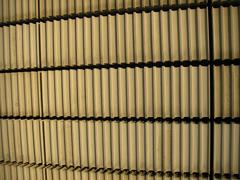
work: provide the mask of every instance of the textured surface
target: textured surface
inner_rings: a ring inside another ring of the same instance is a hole
[[[115,180],[136,179],[211,179],[212,175],[217,179],[240,179],[240,62],[240,8],[237,1],[213,1],[212,16],[212,33],[209,23],[208,1],[201,0],[139,1],[119,0],[83,1],[58,1],[32,0],[26,1],[0,0],[0,46],[0,180],[21,179],[55,180],[60,179],[111,179]],[[44,17],[63,15],[58,19],[49,19]],[[20,20],[38,18],[34,23]],[[141,11],[134,9],[122,9],[142,7]],[[71,13],[82,13],[81,16],[75,16]],[[180,5],[186,8],[175,8]],[[96,14],[99,10],[104,14]],[[211,67],[214,72],[211,77]],[[213,92],[209,87],[214,87]]]

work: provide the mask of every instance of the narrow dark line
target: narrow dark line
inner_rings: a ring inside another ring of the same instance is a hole
[[[38,73],[39,77],[39,79],[40,83],[39,81],[40,104],[41,112],[40,110],[40,119],[42,119],[41,117],[43,117],[43,95],[42,90],[43,92],[42,83],[42,72],[40,72]],[[44,122],[40,121],[40,122],[39,126],[42,122],[42,131],[40,132],[44,133],[42,135],[43,140],[41,148],[41,152],[43,151],[43,153],[44,157],[42,157],[43,163],[44,161],[44,167],[46,163],[46,156],[45,139],[45,133]],[[38,36],[39,40],[38,43],[39,59],[38,65],[41,69],[42,66],[41,61],[41,30],[40,23],[36,24],[38,25]],[[40,20],[40,0],[38,0],[38,17]],[[47,180],[47,171],[48,170],[44,169],[44,175],[46,180]],[[43,146],[43,149],[42,148]]]
[[[209,40],[209,46],[210,64],[210,176],[210,180],[213,180],[214,178],[214,67],[213,63],[214,59],[214,55],[213,38],[213,25],[212,6],[213,8],[212,0],[209,0],[208,3],[208,16]]]
[[[43,93],[42,82],[43,82],[42,77],[42,73],[41,71],[39,75],[40,77],[40,84],[39,82],[40,88],[39,86],[40,94],[40,101],[41,109],[40,118],[41,120],[45,118],[41,118],[43,117],[43,95],[42,91]],[[42,134],[43,140],[42,144],[43,148],[43,151],[44,155],[43,159],[44,165],[46,162],[46,155],[45,140],[45,131],[44,122],[41,121],[40,123],[42,123],[42,130],[43,136]],[[47,173],[45,168],[44,172],[45,170],[45,177],[47,180]],[[39,50],[40,48],[40,40],[39,42]],[[40,57],[40,61],[41,63],[41,59]]]
[[[229,160],[229,164],[228,166],[230,170],[231,173],[232,171],[233,173],[234,169],[232,165],[233,159],[232,147],[234,147],[232,142],[233,140],[233,126],[231,123],[230,127],[229,142],[229,144],[230,150],[228,154],[230,158]],[[228,11],[228,30],[230,33],[229,32],[229,37],[228,42],[230,46],[230,50],[233,49],[232,38],[233,38],[232,35],[232,23],[231,19],[232,15],[232,8],[229,8]],[[232,66],[228,69],[230,69],[230,82],[233,82],[233,79],[232,74],[233,70],[234,70]],[[230,104],[234,104],[233,103],[234,96],[233,93],[229,96],[231,97],[230,100]],[[230,115],[233,116],[234,116],[233,109],[235,108],[231,107],[231,111]],[[233,88],[231,85],[229,88],[230,92],[233,92]],[[230,57],[232,58],[233,54],[234,53],[230,53]]]
[[[42,74],[43,73],[39,72],[39,85],[40,101],[40,109],[41,107],[40,112],[40,116],[39,118],[43,117],[43,97],[42,93],[43,95],[42,90],[43,92],[42,87]],[[41,35],[40,30],[41,30],[40,28],[40,24],[38,24],[38,31],[39,29],[38,34],[39,40],[38,44],[39,42],[38,46],[39,50],[38,48],[39,54],[39,66],[41,69],[41,37],[40,33]],[[39,2],[38,7],[39,9],[38,10],[40,14],[40,4]]]
[[[227,7],[234,6],[239,6],[240,5],[240,1],[238,0],[227,0],[223,1],[224,0],[220,1],[217,1],[211,2],[213,8]]]
[[[233,174],[229,173],[219,174],[221,173],[209,174],[208,172],[204,172],[198,173],[200,172],[169,171],[163,171],[161,170],[157,171],[149,170],[141,169],[143,170],[129,169],[123,169],[107,168],[103,168],[84,166],[85,167],[79,166],[69,166],[57,164],[56,165],[48,164],[50,165],[45,165],[41,163],[40,164],[25,162],[27,163],[17,162],[13,162],[9,161],[5,162],[6,161],[0,161],[0,165],[3,166],[18,166],[30,168],[44,168],[45,170],[50,169],[54,169],[58,170],[62,168],[64,168],[67,170],[74,171],[87,172],[91,172],[105,174],[105,173],[114,174],[121,174],[139,176],[137,175],[146,176],[175,177],[186,177],[191,178],[189,177],[198,178],[207,178],[212,176],[218,179],[225,178],[229,179],[233,178],[234,179],[238,179],[240,178],[240,174]]]
[[[131,122],[129,121],[138,122],[153,122],[151,123],[158,122],[169,122],[169,123],[173,122],[182,123],[182,122],[189,123],[191,122],[196,123],[200,123],[200,122],[204,123],[208,123],[211,121],[213,121],[218,124],[224,123],[231,124],[231,123],[240,124],[240,117],[234,117],[236,118],[228,117],[216,117],[211,120],[211,118],[207,117],[173,117],[175,118],[169,117],[164,117],[166,118],[160,117],[101,117],[89,117],[83,116],[85,117],[73,116],[24,116],[0,116],[0,119],[5,120],[11,119],[18,120],[77,120],[82,121],[80,120],[87,121],[108,121],[127,122]]]
[[[47,71],[68,70],[78,70],[83,69],[81,70],[92,69],[90,70],[97,69],[108,69],[129,68],[133,68],[140,67],[138,68],[151,67],[159,67],[157,68],[166,67],[185,67],[194,66],[192,67],[207,66],[211,65],[214,66],[220,66],[222,65],[227,66],[236,65],[240,66],[240,58],[236,58],[238,59],[227,59],[223,60],[219,59],[218,60],[210,61],[205,59],[201,60],[193,60],[191,61],[187,60],[179,61],[181,60],[173,61],[160,61],[152,62],[154,61],[148,62],[141,62],[137,63],[133,62],[131,63],[127,63],[101,64],[97,64],[81,65],[63,66],[59,66],[53,67],[55,66],[47,67],[41,67],[41,59],[39,67],[26,68],[6,69],[2,69],[1,68],[0,73],[5,73],[26,72],[32,72]],[[40,27],[39,29],[39,34],[40,32]],[[39,45],[40,47],[40,43],[39,41]],[[40,34],[39,37],[40,39]]]

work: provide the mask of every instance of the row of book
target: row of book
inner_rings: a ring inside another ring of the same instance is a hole
[[[1,133],[0,144],[2,148],[0,154],[2,162],[11,162],[48,165],[64,167],[82,167],[101,169],[114,169],[142,171],[148,171],[204,173],[209,173],[210,149],[210,123],[204,123],[152,122],[99,121],[89,120],[49,120],[1,119]],[[239,141],[240,131],[240,124],[214,124],[214,173],[226,174],[239,174],[240,143]]]
[[[112,16],[105,16],[79,19],[81,18],[42,23],[38,24],[26,24],[14,26],[8,26],[0,27],[0,69],[6,69],[44,67],[67,66],[101,64],[155,62],[178,61],[199,61],[204,60],[208,61],[209,57],[209,52],[208,13],[207,9],[189,9],[184,10],[165,12],[166,11],[136,14],[128,14]],[[230,7],[228,8],[213,9],[213,33],[214,55],[214,60],[239,59],[240,39],[239,33],[240,7]]]
[[[91,0],[87,1],[81,0],[77,1],[71,0],[51,0],[47,1],[43,0],[23,0],[19,1],[11,0],[0,0],[0,12],[1,10],[0,18],[0,22],[5,21],[13,21],[23,19],[27,19],[41,17],[62,15],[76,13],[90,12],[107,10],[116,9],[121,9],[125,8],[125,9],[133,7],[160,6],[168,6],[182,4],[191,4],[206,3],[208,0],[196,0],[198,1],[190,0],[180,0],[177,4],[176,0],[169,0],[171,1],[163,0],[148,0],[140,1],[134,0],[136,1],[126,0],[103,0],[99,1]]]
[[[28,0],[30,1],[24,0],[20,1],[8,0],[0,0],[0,8],[2,13],[0,15],[0,21],[2,22],[13,21],[23,19],[28,19],[40,17],[45,17],[63,15],[75,13],[83,13],[90,12],[103,11],[115,9],[117,10],[121,9],[138,8],[150,7],[159,6],[166,10],[171,10],[169,9],[175,10],[178,8],[182,8],[186,7],[190,8],[195,8],[199,7],[203,8],[207,8],[208,0],[178,0],[180,1],[174,0],[146,0],[142,1],[134,0],[135,1],[127,0],[103,0],[99,1],[91,0],[87,1],[81,0],[77,1],[71,0],[51,0],[47,1],[43,0]],[[222,3],[222,5],[226,5],[226,3],[231,4],[237,4],[237,0],[213,0],[212,3]]]
[[[138,118],[143,117],[155,117],[171,118],[180,117],[209,117],[210,105],[210,81],[209,68],[204,66],[196,67],[169,67],[157,68],[159,67],[105,69],[69,70],[64,70],[33,72],[28,72],[0,73],[0,116],[36,116],[79,117],[134,117]],[[215,117],[240,117],[240,111],[239,107],[240,101],[240,78],[240,67],[236,65],[230,66],[219,66],[214,68],[214,97]]]

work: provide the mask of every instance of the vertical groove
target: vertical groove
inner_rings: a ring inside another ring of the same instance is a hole
[[[214,69],[213,62],[214,58],[213,35],[213,30],[212,11],[212,0],[209,0],[208,3],[208,18],[209,42],[209,46],[210,64],[210,180],[213,180],[214,178]]]
[[[233,110],[233,105],[232,107],[233,101],[233,93],[231,96],[231,92],[233,92],[233,82],[232,74],[234,70],[234,66],[231,65],[229,68],[230,68],[229,76],[230,76],[230,107],[230,114],[228,114],[232,117],[234,117]],[[229,173],[231,173],[233,172],[232,167],[232,155],[231,153],[233,144],[232,142],[233,138],[232,134],[233,130],[233,126],[234,125],[230,124],[229,141],[229,158],[230,158],[229,163]],[[231,17],[232,15],[232,8],[230,8],[228,12],[228,17],[229,35],[229,39],[228,39],[230,47],[230,50],[233,49],[232,34],[231,35],[232,29]],[[230,53],[229,55],[230,59],[233,59],[233,53]]]
[[[40,93],[39,91],[40,95],[40,109],[41,107],[40,113],[40,117],[44,116],[43,115],[43,104],[42,87],[42,72],[40,72],[39,75],[39,82],[40,80],[39,84],[40,88],[39,86]],[[44,157],[42,157],[43,164],[47,163],[46,162],[46,158],[45,141],[44,124],[41,120],[41,117],[40,119],[40,123],[42,123],[42,130],[43,136],[42,134],[43,140],[42,145],[43,149],[42,149]],[[39,42],[38,46],[39,50],[38,48],[39,54],[39,67],[42,67],[41,62],[41,32],[40,23],[38,23],[38,37],[39,39],[38,44]],[[40,18],[40,0],[38,0],[38,18]],[[43,176],[45,177],[45,180],[47,180],[47,169],[44,169],[43,173],[44,172]]]

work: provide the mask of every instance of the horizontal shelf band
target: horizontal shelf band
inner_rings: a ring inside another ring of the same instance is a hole
[[[165,171],[167,172],[161,171],[157,171],[149,170],[151,171],[144,170],[140,170],[120,169],[107,168],[87,167],[82,167],[78,166],[76,167],[72,166],[60,165],[58,164],[54,165],[50,164],[46,165],[33,163],[29,163],[5,162],[1,162],[0,164],[7,165],[19,166],[26,167],[33,167],[47,169],[55,169],[59,170],[61,169],[73,171],[78,171],[82,172],[82,171],[86,172],[105,173],[113,174],[115,173],[121,175],[119,174],[131,175],[156,176],[156,175],[161,176],[174,177],[172,176],[179,177],[183,176],[188,177],[209,177],[209,173],[205,172],[201,173],[195,172],[179,172]]]
[[[224,7],[235,6],[239,6],[240,5],[240,1],[238,0],[225,0],[227,1],[220,0],[222,1],[218,1],[212,2],[212,7],[215,8]]]
[[[149,62],[131,63],[127,63],[115,64],[117,63],[111,64],[91,64],[87,65],[71,66],[67,66],[47,67],[35,67],[29,68],[9,69],[4,69],[0,70],[0,73],[5,73],[26,72],[30,72],[46,71],[67,70],[73,70],[84,69],[82,70],[89,69],[108,69],[115,68],[113,69],[124,68],[133,68],[140,67],[138,68],[150,67],[148,68],[155,67],[181,67],[181,66],[185,67],[194,66],[192,67],[204,66],[208,66],[212,63],[208,60],[204,59],[202,60],[196,60],[188,61],[190,60],[178,61],[165,61]],[[240,65],[240,58],[236,58],[238,59],[215,60],[214,59],[213,65],[218,66],[224,65],[225,66],[236,65]]]
[[[25,162],[27,163],[19,162],[6,162],[2,161],[1,160],[0,165],[13,166],[18,166],[30,168],[31,167],[36,168],[49,169],[53,169],[60,170],[60,169],[73,171],[88,172],[100,173],[105,174],[105,173],[112,174],[119,174],[132,175],[153,176],[157,176],[176,177],[200,177],[207,178],[211,175],[207,172],[179,172],[167,171],[139,170],[123,169],[103,168],[92,167],[70,166],[55,164],[57,165],[48,164],[48,165],[32,163]],[[236,174],[226,173],[223,174],[219,173],[214,173],[214,177],[217,178],[229,178],[238,179],[240,178],[240,174]]]
[[[170,123],[175,122],[179,123],[183,122],[188,123],[192,122],[195,123],[201,123],[199,122],[205,123],[209,123],[211,118],[207,117],[173,117],[175,118],[168,117],[164,118],[160,117],[82,117],[74,116],[76,117],[68,116],[46,116],[42,117],[38,116],[0,116],[1,121],[2,120],[12,119],[29,120],[73,120],[100,121],[107,121],[126,122],[166,122]],[[214,117],[214,122],[218,124],[222,123],[226,123],[228,124],[233,123],[240,124],[240,117],[233,117],[235,118],[229,117]]]
[[[27,24],[34,23],[34,24],[42,22],[44,23],[50,21],[57,21],[64,20],[87,17],[87,18],[112,15],[113,16],[118,14],[121,15],[128,13],[126,14],[140,13],[144,12],[148,13],[154,11],[154,12],[165,11],[173,10],[173,11],[181,9],[181,10],[192,9],[203,8],[207,8],[209,4],[210,6],[214,8],[218,8],[222,6],[224,7],[235,6],[239,6],[240,4],[239,0],[236,0],[232,1],[218,1],[211,4],[206,2],[192,3],[176,4],[170,5],[166,5],[158,6],[160,5],[153,6],[139,7],[133,8],[133,7],[125,9],[115,9],[99,11],[78,13],[69,14],[54,16],[43,17],[41,18],[23,19],[15,21],[0,22],[0,27],[6,26]]]

